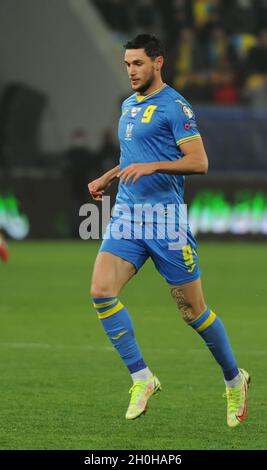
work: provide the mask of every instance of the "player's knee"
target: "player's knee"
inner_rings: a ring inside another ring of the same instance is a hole
[[[194,310],[190,304],[186,302],[181,302],[178,306],[180,312],[183,320],[187,323],[188,323],[192,322],[195,318]]]
[[[115,295],[111,287],[105,284],[97,284],[95,283],[91,285],[90,294],[92,298],[100,298],[111,297],[115,296]]]

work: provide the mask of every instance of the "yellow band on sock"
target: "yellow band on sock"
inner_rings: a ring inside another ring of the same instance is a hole
[[[110,306],[116,303],[118,299],[116,298],[114,299],[113,300],[101,303],[93,303],[93,304],[96,309],[98,308],[102,308]]]
[[[98,312],[97,314],[99,319],[103,319],[108,317],[116,313],[123,308],[124,308],[124,305],[119,301],[117,305],[114,307],[104,312],[100,313]]]
[[[197,332],[201,332],[206,329],[214,322],[216,318],[216,314],[212,311],[211,310],[209,317],[205,320],[203,324],[202,324],[197,328],[196,329]]]

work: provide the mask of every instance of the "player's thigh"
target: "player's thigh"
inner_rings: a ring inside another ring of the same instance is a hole
[[[191,283],[199,278],[201,274],[199,269],[196,249],[196,245],[193,240],[182,248],[178,247],[171,247],[167,239],[157,240],[153,239],[153,240],[145,242],[149,245],[151,257],[157,269],[169,284],[179,286]]]
[[[136,272],[135,266],[129,262],[109,252],[99,252],[96,258],[92,276],[91,287],[91,295],[94,297],[102,297],[117,296],[121,289]]]
[[[171,294],[177,305],[181,313],[184,320],[188,322],[193,321],[199,314],[203,312],[206,308],[202,286],[201,279],[200,278],[188,283],[180,285],[176,285],[170,284],[170,288]]]
[[[157,269],[160,273],[170,285],[171,293],[185,321],[193,321],[201,312],[205,310],[205,304],[200,276],[201,275],[198,264],[198,258],[196,250],[196,242],[190,231],[188,231],[187,244],[181,248],[180,247],[173,249],[170,245],[167,239],[158,240],[154,239],[150,244],[151,252],[151,256]]]

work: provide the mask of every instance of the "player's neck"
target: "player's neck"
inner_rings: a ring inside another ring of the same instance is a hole
[[[162,79],[160,77],[158,80],[154,81],[151,85],[146,91],[142,93],[138,92],[137,94],[141,96],[146,96],[150,94],[160,90],[163,86],[164,85],[165,85]]]

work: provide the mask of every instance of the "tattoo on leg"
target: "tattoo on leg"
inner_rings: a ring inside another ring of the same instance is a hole
[[[177,286],[170,286],[171,294],[181,313],[183,320],[188,323],[194,320],[194,316],[192,314],[190,306],[187,302],[184,296],[182,289]]]

